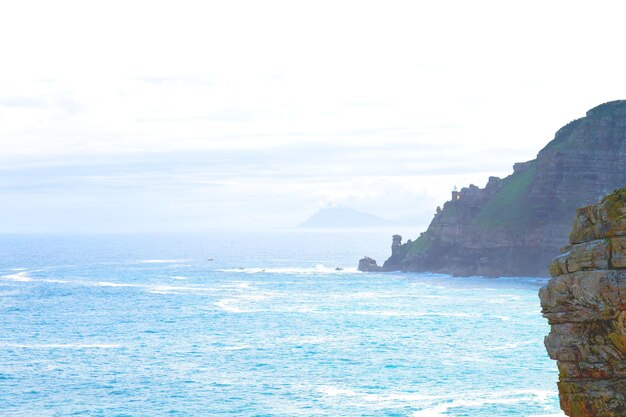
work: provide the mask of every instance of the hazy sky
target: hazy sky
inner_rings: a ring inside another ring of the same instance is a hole
[[[231,1],[179,1],[34,2],[22,0],[0,4],[0,232],[186,231],[225,227],[280,227],[298,224],[319,208],[338,203],[388,218],[415,218],[416,224],[428,224],[436,206],[446,201],[453,186],[484,185],[489,175],[508,176],[514,162],[532,159],[561,126],[600,103],[626,97],[623,2],[527,1]]]

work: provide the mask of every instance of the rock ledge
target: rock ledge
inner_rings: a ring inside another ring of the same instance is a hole
[[[551,330],[544,343],[551,358],[557,361],[559,372],[559,390],[561,407],[569,417],[626,417],[626,187],[603,198],[598,204],[578,209],[573,229],[570,235],[570,244],[563,249],[562,254],[554,259],[548,268],[552,276],[547,286],[540,290],[542,312],[551,325]]]

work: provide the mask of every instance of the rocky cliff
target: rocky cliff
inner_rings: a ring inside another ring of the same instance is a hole
[[[559,130],[552,141],[539,152],[536,159],[514,165],[512,174],[503,179],[491,177],[484,189],[472,185],[452,194],[452,199],[438,209],[428,229],[416,241],[394,246],[393,254],[382,266],[383,270],[428,271],[460,275],[509,276],[546,276],[545,265],[559,253],[559,248],[565,244],[571,218],[576,208],[594,203],[603,195],[626,184],[626,101],[614,101],[599,106],[587,112],[586,116],[570,123]]]
[[[545,344],[551,358],[557,361],[559,372],[559,389],[561,405],[566,414],[571,417],[626,417],[626,187],[607,196],[597,205],[578,209],[573,231],[570,235],[571,244],[563,249],[563,253],[550,264],[551,279],[546,287],[539,290],[543,314],[551,324],[551,333],[546,337]]]

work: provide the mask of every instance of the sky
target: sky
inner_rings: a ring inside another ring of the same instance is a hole
[[[0,233],[186,232],[228,228],[278,228],[295,226],[319,209],[333,204],[351,207],[389,219],[405,219],[417,228],[425,228],[454,186],[484,185],[490,175],[510,175],[513,163],[533,159],[559,128],[602,102],[626,98],[623,20],[626,6],[618,1],[313,1],[41,1],[22,1],[1,3],[0,9]]]

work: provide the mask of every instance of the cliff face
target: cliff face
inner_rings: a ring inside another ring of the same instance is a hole
[[[616,101],[601,105],[589,111],[585,117],[574,121],[559,130],[552,141],[531,161],[514,164],[514,173],[503,179],[491,177],[483,190],[473,185],[452,194],[452,200],[445,203],[437,212],[428,229],[416,241],[400,245],[383,265],[383,270],[429,271],[459,275],[510,276],[546,276],[545,266],[565,243],[571,215],[577,207],[591,204],[607,193],[626,184],[626,101]]]
[[[557,257],[550,265],[551,280],[540,292],[542,311],[551,326],[551,333],[546,337],[545,344],[550,357],[558,362],[559,374],[559,389],[561,405],[566,414],[571,417],[626,417],[626,187],[606,197],[597,205],[578,209],[573,231],[570,235],[570,245],[563,248],[564,253]]]

